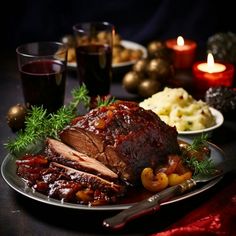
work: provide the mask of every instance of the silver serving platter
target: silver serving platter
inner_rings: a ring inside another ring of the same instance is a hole
[[[92,206],[65,202],[51,198],[45,195],[40,193],[29,187],[27,185],[23,179],[19,177],[16,173],[16,166],[15,162],[16,158],[9,153],[4,159],[1,166],[1,173],[3,178],[10,187],[21,194],[27,197],[46,204],[54,205],[60,207],[82,210],[86,210],[99,211],[104,210],[108,211],[113,210],[123,210],[128,208],[133,204],[116,204],[112,205]],[[212,187],[220,181],[223,177],[219,177],[187,193],[162,203],[160,205],[165,205],[180,201],[189,198],[207,190]],[[220,148],[213,144],[209,142],[209,146],[211,150],[211,158],[214,164],[217,165],[225,160],[224,153]],[[182,138],[179,139],[190,143],[192,139]]]

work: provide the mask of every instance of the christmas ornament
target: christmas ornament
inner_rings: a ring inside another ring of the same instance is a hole
[[[26,107],[20,104],[16,104],[18,105],[13,106],[8,110],[7,117],[7,122],[9,127],[15,132],[19,130],[24,128],[24,123],[27,110]]]

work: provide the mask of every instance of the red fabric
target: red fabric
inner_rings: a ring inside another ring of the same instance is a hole
[[[219,235],[236,236],[236,180],[225,188],[219,193],[203,205],[190,213],[173,225],[167,230],[163,232],[153,234],[152,236],[190,236],[194,235],[198,236]]]

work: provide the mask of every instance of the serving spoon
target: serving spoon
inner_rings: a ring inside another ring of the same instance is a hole
[[[122,211],[116,215],[110,218],[108,218],[103,221],[103,227],[114,230],[118,230],[124,227],[126,223],[141,216],[153,213],[159,209],[161,205],[160,204],[175,196],[180,195],[191,189],[197,185],[197,183],[201,183],[208,182],[219,177],[232,170],[236,168],[236,159],[228,159],[217,165],[215,171],[210,174],[204,175],[199,175],[183,182],[183,183],[168,188],[150,197],[132,205],[131,207]]]

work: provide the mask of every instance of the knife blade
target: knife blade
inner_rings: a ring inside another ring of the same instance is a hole
[[[103,226],[110,229],[114,230],[118,230],[124,227],[126,223],[130,221],[145,215],[153,213],[159,209],[162,202],[164,202],[177,195],[183,194],[185,192],[191,189],[195,186],[200,182],[205,182],[210,181],[220,176],[221,176],[235,168],[236,159],[229,159],[222,162],[216,166],[216,172],[210,175],[204,176],[203,175],[199,176],[195,179],[193,178],[186,181],[178,185],[170,187],[150,197],[132,205],[131,207],[122,211],[116,215],[110,218],[105,219],[103,222]]]

